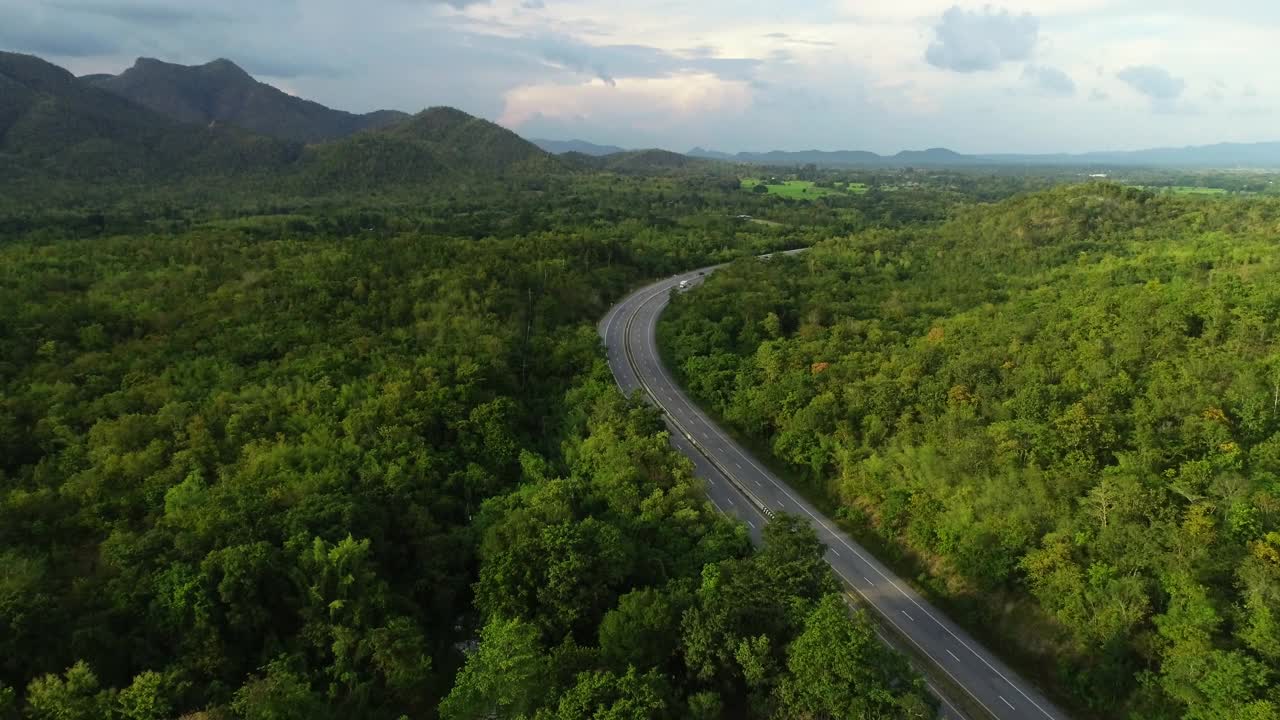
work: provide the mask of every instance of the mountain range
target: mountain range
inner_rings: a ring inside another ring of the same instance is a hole
[[[224,123],[283,140],[312,143],[342,138],[363,130],[383,128],[409,118],[406,113],[386,110],[360,115],[332,109],[311,101],[298,98],[256,80],[230,60],[220,59],[199,66],[185,66],[140,57],[133,66],[119,75],[92,75],[80,79],[179,122],[199,124]]]
[[[1237,168],[1270,169],[1280,168],[1280,142],[1228,143],[1177,148],[1161,148],[1130,151],[1107,151],[1082,153],[1024,154],[999,153],[981,154],[964,154],[945,148],[932,148],[924,150],[905,150],[892,155],[884,155],[862,150],[824,150],[746,152],[729,153],[695,147],[685,153],[689,157],[726,162],[767,166],[791,166],[811,164],[822,167],[904,168],[908,167],[943,168],[1018,166],[1191,168]],[[559,155],[578,154],[600,157],[631,151],[613,145],[600,145],[580,140],[533,139],[534,143],[548,152]]]
[[[0,52],[0,175],[51,174],[99,179],[138,176],[156,177],[215,168],[225,172],[237,172],[289,163],[298,156],[298,147],[229,126],[213,128],[182,124],[79,79],[63,69],[32,56]]]
[[[529,140],[544,150],[553,154],[577,153],[588,156],[599,157],[626,152],[626,148],[610,145],[599,145],[585,141],[577,140],[560,141],[535,138]]]
[[[35,56],[0,52],[0,183],[7,192],[46,193],[38,179],[90,179],[105,192],[121,182],[165,184],[189,178],[233,178],[243,187],[246,178],[294,187],[301,193],[348,187],[437,186],[557,172],[605,170],[620,173],[684,171],[695,166],[712,170],[721,162],[786,166],[805,165],[861,167],[969,167],[1055,165],[1105,168],[1111,166],[1280,168],[1280,143],[1232,144],[1122,152],[1038,155],[999,154],[965,155],[941,147],[886,156],[864,151],[725,153],[696,148],[684,154],[658,150],[631,151],[579,141],[526,140],[498,125],[449,107],[434,107],[414,115],[387,110],[360,115],[332,109],[261,83],[230,61],[219,60],[193,67],[142,58],[122,74],[78,77]],[[733,172],[727,164],[715,172]]]
[[[23,180],[90,179],[160,183],[181,178],[234,177],[294,186],[301,192],[375,185],[442,185],[571,167],[509,130],[449,107],[434,107],[413,115],[383,112],[357,116],[296,98],[256,81],[225,59],[193,68],[142,59],[123,75],[78,77],[35,56],[0,52],[0,182],[14,191],[39,192],[40,184]]]
[[[1072,154],[963,154],[944,148],[936,148],[920,151],[903,151],[893,155],[881,155],[866,151],[784,151],[724,153],[696,147],[687,152],[689,156],[747,164],[785,166],[812,164],[829,167],[938,167],[1021,166],[1128,167],[1227,168],[1280,168],[1280,142],[1244,144],[1226,143],[1202,146]]]

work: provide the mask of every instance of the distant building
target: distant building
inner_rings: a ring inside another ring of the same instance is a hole
[[[1089,178],[1102,178],[1104,179],[1108,177],[1108,174],[1104,173],[1089,174]]]

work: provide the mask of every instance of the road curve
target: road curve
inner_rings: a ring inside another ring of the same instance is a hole
[[[758,543],[762,526],[774,511],[784,511],[808,519],[827,548],[826,558],[839,577],[912,645],[916,653],[931,660],[937,671],[969,695],[972,701],[1000,720],[1067,720],[1067,715],[932,605],[795,492],[724,432],[686,396],[660,360],[655,331],[659,317],[682,280],[691,288],[720,266],[713,266],[670,277],[636,291],[614,306],[599,324],[613,374],[625,394],[639,390],[663,411],[665,423],[672,429],[672,445],[691,459],[699,476],[706,482],[709,499],[720,509],[745,521]],[[963,717],[954,707],[949,715]]]

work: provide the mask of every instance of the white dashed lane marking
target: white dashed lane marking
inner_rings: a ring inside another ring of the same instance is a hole
[[[637,293],[631,304],[635,307],[624,329],[614,333],[614,322],[625,314],[626,306],[619,306],[609,317],[604,329],[605,338],[620,334],[623,345],[639,343],[647,350],[649,357],[639,362],[632,360],[636,367],[642,367],[650,372],[639,371],[625,380],[619,379],[621,385],[649,390],[654,398],[663,398],[674,406],[672,410],[687,422],[697,419],[697,429],[691,428],[689,434],[684,433],[689,442],[688,450],[707,448],[731,457],[724,458],[734,462],[735,468],[745,474],[744,464],[751,464],[765,482],[755,477],[751,478],[758,488],[764,489],[767,484],[771,487],[777,485],[784,497],[780,504],[795,513],[797,510],[790,506],[797,505],[799,511],[809,515],[824,529],[830,530],[823,518],[790,496],[787,489],[754,462],[753,458],[731,443],[712,442],[710,435],[716,435],[715,441],[725,440],[721,430],[709,421],[705,415],[689,404],[688,400],[680,391],[675,388],[656,354],[656,347],[651,337],[645,337],[642,341],[639,334],[628,332],[633,321],[651,326],[667,303],[664,299],[658,306],[652,305],[650,301],[668,291],[673,283],[667,285],[662,291],[653,293],[648,297],[642,297],[644,291]],[[890,586],[905,595],[929,619],[934,619],[929,608],[922,606],[909,594],[900,589],[892,577],[886,576],[879,568],[872,566],[870,570],[879,574]],[[863,560],[862,565],[868,564],[856,546],[849,546],[849,541],[842,537],[835,537],[841,544],[845,544],[855,557]],[[1014,690],[1048,717],[1053,718],[1022,690],[1010,682]],[[983,663],[1002,679],[1008,680],[997,667],[993,667],[982,656],[975,653],[976,659]],[[719,502],[712,501],[717,506],[727,498],[730,505],[736,505],[733,492],[723,494]],[[609,352],[609,358],[617,358],[620,364],[630,356],[624,353]],[[968,649],[964,639],[942,625],[942,629],[952,635],[955,640]],[[766,505],[758,509],[766,519],[774,516],[773,510]],[[862,576],[869,589],[881,590],[880,586],[863,574]],[[997,695],[998,699],[1011,710],[1016,712],[1016,708],[1008,699],[1001,695]],[[651,374],[659,376],[652,386],[646,385],[644,378]],[[899,606],[902,615],[914,624],[914,618],[910,613]],[[958,664],[961,660],[955,653],[944,647],[948,654]],[[752,520],[742,518],[753,530],[757,528]],[[697,432],[704,442],[695,439],[690,436],[692,432]],[[840,552],[831,547],[832,556],[841,557]],[[672,281],[677,281],[681,276],[674,276]],[[743,462],[739,462],[732,455],[738,456]],[[975,696],[976,700],[985,707],[981,700]],[[833,565],[844,564],[833,561]],[[841,572],[837,566],[836,571]]]

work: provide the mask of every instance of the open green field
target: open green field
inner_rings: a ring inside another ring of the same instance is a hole
[[[867,191],[866,185],[859,183],[837,184],[836,188],[817,187],[813,181],[795,180],[787,180],[780,184],[767,185],[770,194],[793,199],[814,199],[829,195],[839,195],[848,192],[860,194]],[[740,181],[744,190],[752,190],[763,181],[757,178],[745,178]]]

